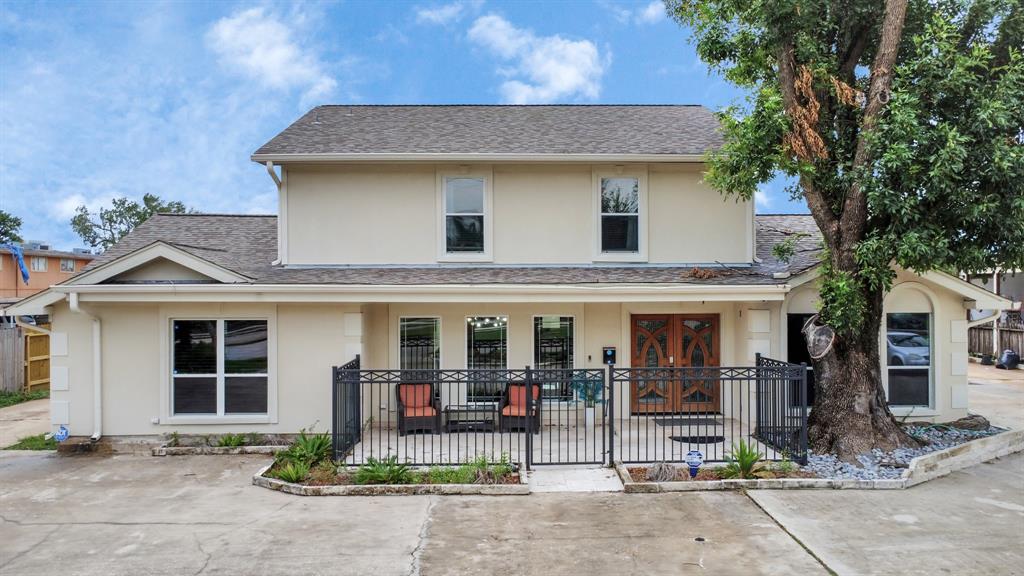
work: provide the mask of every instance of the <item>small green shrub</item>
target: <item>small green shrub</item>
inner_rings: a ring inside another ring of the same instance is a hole
[[[278,463],[295,462],[300,462],[311,468],[322,462],[331,460],[332,452],[332,443],[330,435],[325,433],[317,434],[307,434],[305,430],[301,430],[299,435],[287,449],[277,454],[276,459]]]
[[[397,456],[392,456],[382,460],[370,458],[356,470],[353,479],[356,484],[409,484],[414,483],[415,479],[410,467],[406,464],[398,462]]]
[[[180,435],[177,431],[175,431],[170,434],[170,436],[166,446],[172,447],[176,447],[180,446],[180,442],[181,440]]]
[[[259,446],[264,445],[265,440],[265,436],[262,434],[254,432],[250,432],[245,435],[245,439],[244,444],[248,446]]]
[[[286,482],[295,483],[301,483],[309,476],[310,470],[309,466],[301,462],[289,462],[281,466],[278,466],[273,472],[273,476]]]
[[[243,445],[245,438],[242,434],[233,434],[229,433],[227,434],[221,435],[217,442],[217,447],[239,447]]]
[[[775,466],[775,470],[787,475],[793,473],[797,468],[796,464],[790,460],[788,451],[783,451],[782,458]]]
[[[497,462],[490,462],[486,456],[481,456],[455,467],[445,467],[435,466],[430,468],[426,474],[426,480],[433,484],[489,484],[496,483],[512,472],[513,468],[507,455],[503,454]]]
[[[761,461],[762,457],[753,444],[740,440],[738,444],[733,444],[730,452],[726,457],[727,464],[721,471],[722,478],[756,479],[763,476],[767,471]]]

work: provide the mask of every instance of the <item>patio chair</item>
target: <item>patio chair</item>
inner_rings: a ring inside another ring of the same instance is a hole
[[[441,432],[441,413],[439,400],[434,396],[434,385],[430,383],[400,383],[395,385],[395,395],[397,402],[397,407],[399,435],[403,436],[412,431],[428,431],[435,434]]]
[[[541,418],[541,386],[533,383],[533,399],[531,409],[531,414],[527,415],[526,396],[526,383],[508,383],[505,388],[499,408],[499,427],[502,432],[518,430],[527,431],[539,434]]]

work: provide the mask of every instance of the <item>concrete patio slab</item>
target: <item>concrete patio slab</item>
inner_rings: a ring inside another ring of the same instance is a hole
[[[1016,454],[990,463],[978,465],[904,491],[749,491],[749,496],[839,575],[887,575],[896,573],[908,575],[959,574],[994,575],[1024,574],[1024,454]]]
[[[984,416],[996,425],[1017,429],[1024,429],[1024,370],[1002,370],[972,362],[968,369],[968,399],[970,412]]]
[[[14,444],[19,440],[26,437],[50,432],[50,399],[41,399],[22,403],[0,409],[0,448]]]

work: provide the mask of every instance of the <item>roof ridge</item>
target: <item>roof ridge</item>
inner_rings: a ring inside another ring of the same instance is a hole
[[[154,214],[154,217],[158,216],[193,217],[234,217],[257,218],[277,218],[277,214],[252,214],[230,213],[204,213],[200,212],[182,213],[159,212]]]
[[[589,107],[689,107],[706,108],[704,104],[690,103],[654,103],[650,104],[638,103],[613,104],[609,103],[587,104],[568,104],[564,103],[554,104],[488,104],[472,103],[458,104],[448,103],[446,104],[324,104],[318,105],[311,109],[320,108],[347,107],[356,107],[367,108],[371,107],[394,108],[405,107],[409,108],[446,107],[484,107],[507,108],[543,108],[566,107],[582,108]]]

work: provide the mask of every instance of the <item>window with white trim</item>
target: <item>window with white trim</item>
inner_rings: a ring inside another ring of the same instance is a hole
[[[30,270],[33,272],[46,272],[48,267],[48,258],[43,257],[34,256],[30,258]]]
[[[487,213],[486,180],[482,176],[447,176],[443,178],[443,184],[445,244],[445,255],[483,255],[488,253],[487,238]]]
[[[893,406],[931,406],[932,345],[931,332],[931,313],[888,313],[886,317],[886,328],[885,347],[888,382],[888,403]]]
[[[641,175],[617,174],[597,174],[597,228],[596,241],[597,259],[606,260],[639,260],[645,258],[643,204],[645,200],[643,188],[644,180]]]
[[[209,415],[214,416],[268,414],[268,324],[266,320],[211,320],[172,320],[172,391],[171,414],[176,415]]]
[[[67,273],[73,273],[75,270],[75,259],[63,258],[60,261],[60,271]]]

